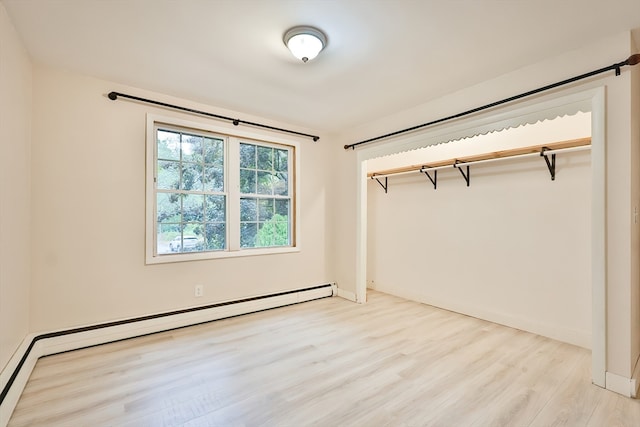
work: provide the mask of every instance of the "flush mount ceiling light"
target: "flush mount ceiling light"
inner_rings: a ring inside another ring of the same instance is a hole
[[[283,39],[285,44],[296,58],[300,59],[305,63],[309,60],[314,59],[327,44],[327,38],[323,32],[316,28],[308,26],[297,26],[288,30],[284,35]]]

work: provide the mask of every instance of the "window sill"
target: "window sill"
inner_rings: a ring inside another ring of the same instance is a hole
[[[235,251],[206,252],[182,254],[171,254],[154,256],[152,255],[147,255],[146,260],[147,265],[194,261],[233,258],[241,257],[270,255],[292,253],[300,252],[300,247],[280,247],[278,248],[266,248],[246,249]]]

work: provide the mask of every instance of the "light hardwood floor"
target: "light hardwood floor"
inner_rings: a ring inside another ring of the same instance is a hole
[[[640,426],[640,401],[628,399],[590,384],[590,354],[587,350],[531,334],[372,291],[367,304],[358,305],[339,298],[330,298],[42,358],[37,364],[8,426],[365,426],[594,426]]]

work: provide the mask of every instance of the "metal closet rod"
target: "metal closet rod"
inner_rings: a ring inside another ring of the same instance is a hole
[[[511,156],[480,160],[465,162],[460,162],[453,165],[454,167],[458,167],[468,165],[487,163],[508,159],[531,157],[535,156],[539,157],[542,155],[546,156],[551,155],[557,153],[577,151],[582,151],[591,149],[590,145],[585,146],[571,147],[566,148],[556,149],[552,149],[544,150],[540,152],[523,154],[519,155]],[[430,168],[425,168],[420,171],[424,170],[428,171]]]
[[[113,91],[108,94],[108,98],[112,100],[118,99],[118,97],[127,98],[135,101],[142,102],[176,110],[187,112],[192,114],[205,116],[232,122],[236,126],[243,124],[275,131],[282,132],[299,136],[308,137],[313,139],[313,141],[317,141],[321,138],[318,136],[291,130],[239,119],[220,115],[198,110],[153,100]]]
[[[621,67],[629,65],[633,66],[640,63],[640,54],[634,54],[625,60],[599,69],[551,84],[516,95],[459,113],[425,123],[372,138],[351,144],[344,145],[345,150],[351,149],[355,150],[356,147],[423,128],[451,120],[459,118],[504,104],[539,93],[565,85],[594,76],[608,71],[615,70],[616,76],[619,76]]]

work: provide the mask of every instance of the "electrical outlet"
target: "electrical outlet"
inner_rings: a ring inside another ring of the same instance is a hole
[[[204,290],[203,285],[195,285],[194,294],[195,297],[202,297],[204,294]]]

